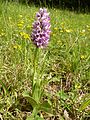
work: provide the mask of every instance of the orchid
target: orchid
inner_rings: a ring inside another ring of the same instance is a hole
[[[51,34],[50,28],[51,24],[50,26],[50,21],[49,12],[48,14],[47,9],[43,8],[45,9],[40,8],[39,12],[36,14],[36,19],[34,23],[33,24],[33,28],[31,36],[31,39],[33,42],[37,47],[41,47],[42,48],[47,46],[50,38],[50,32]]]

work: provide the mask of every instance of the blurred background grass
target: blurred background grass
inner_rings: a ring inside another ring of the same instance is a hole
[[[90,114],[90,108],[88,104],[83,111],[84,112],[79,112],[80,105],[85,102],[89,98],[90,88],[90,15],[85,13],[86,14],[72,12],[68,10],[62,10],[55,8],[47,8],[50,13],[51,21],[51,30],[52,30],[50,42],[47,48],[48,54],[46,61],[46,69],[44,70],[45,74],[44,73],[43,79],[53,79],[54,82],[50,84],[46,93],[47,99],[51,101],[53,108],[55,112],[55,117],[59,116],[59,118],[53,118],[56,119],[60,119],[60,115],[65,119],[64,113],[65,109],[67,111],[70,119],[75,120],[80,120],[88,119]],[[36,5],[21,4],[18,2],[10,2],[6,1],[0,3],[0,114],[4,120],[22,120],[26,118],[26,117],[32,109],[25,99],[22,96],[22,92],[25,90],[31,91],[31,86],[32,64],[33,58],[34,46],[31,41],[30,36],[32,28],[32,24],[34,20],[36,12],[38,11],[39,7],[36,7]],[[44,115],[45,119],[50,118],[48,115]]]

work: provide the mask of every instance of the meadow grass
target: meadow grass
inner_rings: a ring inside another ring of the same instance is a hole
[[[45,51],[48,51],[48,55],[46,59],[45,67],[43,70],[44,72],[43,79],[50,79],[54,80],[45,88],[45,99],[47,98],[52,105],[55,114],[51,119],[60,120],[66,119],[67,115],[71,120],[84,120],[90,118],[90,108],[88,104],[84,102],[88,100],[90,104],[90,94],[89,96],[90,90],[90,14],[76,14],[76,13],[64,10],[63,11],[55,8],[49,9],[47,10],[50,12],[51,22],[51,36],[49,44]],[[29,6],[13,2],[2,2],[0,5],[0,120],[24,120],[32,110],[29,103],[22,97],[22,92],[26,90],[31,91],[31,78],[33,70],[32,65],[34,57],[35,46],[32,43],[30,36],[35,15],[39,8],[32,5]],[[38,113],[43,116],[45,120],[50,118],[50,116],[43,113]],[[39,65],[40,63],[38,70],[42,64],[43,57],[42,59],[42,51],[39,60]],[[39,75],[42,70],[39,70],[38,73]],[[81,105],[84,104],[84,108],[83,105]]]

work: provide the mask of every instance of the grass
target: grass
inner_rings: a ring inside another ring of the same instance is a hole
[[[48,99],[48,100],[52,105],[53,110],[55,114],[51,119],[50,115],[49,115],[42,112],[42,117],[43,115],[45,120],[50,119],[54,120],[66,120],[67,115],[71,120],[88,120],[90,117],[90,59],[90,14],[76,14],[76,13],[64,10],[64,11],[57,9],[52,8],[47,10],[50,12],[51,20],[51,30],[52,30],[50,42],[47,48],[48,54],[46,61],[45,67],[44,74],[45,79],[50,79],[54,80],[45,88],[45,95],[44,99]],[[34,6],[29,6],[31,7],[17,3],[2,2],[4,3],[0,3],[0,120],[23,120],[32,112],[32,108],[28,102],[23,98],[22,93],[26,90],[31,91],[31,84],[32,68],[32,64],[34,57],[33,52],[34,54],[34,46],[30,40],[30,36],[35,15],[39,8],[37,8],[33,5]],[[41,56],[40,61],[43,60]],[[88,103],[87,105],[87,101],[89,101]]]

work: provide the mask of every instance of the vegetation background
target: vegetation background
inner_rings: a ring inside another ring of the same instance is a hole
[[[46,7],[50,13],[51,21],[51,31],[52,31],[49,45],[44,51],[40,53],[39,62],[38,74],[42,73],[40,69],[41,68],[43,59],[43,52],[48,51],[45,64],[45,68],[43,70],[43,81],[49,80],[47,81],[53,80],[49,84],[44,87],[44,95],[41,101],[48,101],[52,108],[53,115],[45,113],[44,111],[40,111],[38,114],[42,119],[49,120],[90,120],[90,13],[89,15],[90,7],[90,1],[88,0],[41,0],[1,0],[0,3],[0,120],[26,120],[27,117],[31,115],[33,109],[31,105],[28,100],[23,97],[23,91],[31,91],[31,79],[33,70],[33,66],[32,64],[34,57],[35,46],[32,43],[30,37],[32,29],[32,24],[34,21],[36,13],[40,7]],[[41,119],[36,119],[39,120]]]
[[[43,6],[56,7],[60,8],[65,9],[67,8],[71,10],[75,10],[79,12],[86,12],[90,11],[90,1],[88,0],[4,0],[7,1],[11,1],[24,3],[29,4],[34,3],[36,5],[40,5],[41,6],[42,5]]]

